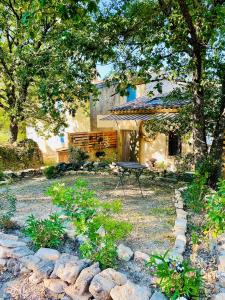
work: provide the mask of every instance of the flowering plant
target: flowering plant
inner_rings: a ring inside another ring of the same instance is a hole
[[[168,251],[163,255],[152,255],[148,263],[147,264],[150,270],[151,275],[157,277],[157,284],[162,291],[171,299],[176,299],[183,296],[188,299],[199,299],[199,296],[202,290],[203,281],[200,271],[190,266],[188,261],[181,262],[173,258],[167,258]]]

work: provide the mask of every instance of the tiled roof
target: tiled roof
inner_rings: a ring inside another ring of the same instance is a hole
[[[167,119],[172,120],[176,118],[179,114],[177,113],[153,113],[151,114],[114,114],[108,115],[102,118],[101,120],[104,121],[142,121],[155,120],[159,120],[159,121]]]
[[[122,105],[112,107],[111,111],[122,111],[137,110],[141,110],[145,109],[145,110],[165,108],[178,108],[184,105],[189,103],[189,101],[183,101],[185,100],[179,101],[169,101],[166,97],[166,95],[163,95],[151,98],[146,96],[144,96],[137,98],[133,101],[128,102]]]

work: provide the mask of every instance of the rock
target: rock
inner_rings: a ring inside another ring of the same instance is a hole
[[[54,263],[51,261],[41,261],[36,265],[36,269],[35,267],[34,271],[37,275],[39,277],[43,279],[45,278],[49,278],[49,277],[51,274],[54,268]]]
[[[17,240],[7,239],[9,240],[5,239],[1,239],[0,237],[0,246],[6,247],[9,248],[23,247],[27,245],[23,242]]]
[[[117,249],[118,258],[121,260],[129,261],[133,256],[134,253],[133,252],[130,248],[122,244],[120,244]]]
[[[135,251],[134,256],[134,260],[137,261],[148,262],[150,258],[150,256],[144,253],[139,251]]]
[[[74,293],[74,286],[72,285],[69,286],[65,288],[65,293],[69,296],[74,300],[88,300],[92,298],[92,296],[89,292],[85,293],[82,295],[78,295]]]
[[[20,274],[28,274],[32,271],[31,270],[25,267],[22,267],[20,271]]]
[[[38,257],[34,255],[30,255],[23,257],[18,260],[27,268],[33,271],[36,271],[34,270],[38,269],[38,264],[40,263],[41,259]]]
[[[44,279],[44,284],[45,288],[47,288],[54,293],[59,294],[64,292],[64,290],[67,286],[67,284],[63,281],[59,279]]]
[[[127,281],[127,277],[123,274],[114,270],[115,269],[108,268],[100,273],[94,277],[89,288],[90,293],[97,299],[100,300],[109,300],[111,299],[110,292],[116,285],[122,285],[126,283]]]
[[[22,257],[34,254],[34,252],[29,249],[29,248],[25,246],[26,247],[19,247],[8,249],[8,257],[14,258],[18,259]]]
[[[177,228],[181,228],[185,230],[186,230],[187,222],[187,220],[182,218],[177,218],[175,222],[175,227]]]
[[[186,219],[187,215],[187,212],[182,209],[177,208],[176,210],[176,214],[178,218],[185,219]]]
[[[225,272],[225,256],[222,255],[218,257],[218,271],[221,272]]]
[[[8,248],[0,246],[0,258],[2,259],[10,257],[9,256],[8,252]]]
[[[131,281],[126,281],[128,282],[124,285],[120,286],[116,286],[111,290],[110,294],[113,300],[138,300],[136,299],[145,300],[149,300],[151,295],[151,289],[148,288],[143,286],[140,286],[130,282]]]
[[[35,253],[35,257],[36,256],[44,260],[50,260],[55,261],[59,259],[60,255],[59,251],[55,250],[56,249],[45,248],[41,248]]]
[[[17,241],[18,240],[18,236],[8,234],[2,233],[0,233],[0,239],[3,240],[3,239],[8,240],[12,240]]]
[[[183,258],[182,254],[177,251],[177,249],[173,248],[169,253],[169,257],[178,261],[181,262],[183,261]]]
[[[42,277],[38,276],[36,273],[33,273],[29,278],[29,282],[33,284],[38,284],[42,281]]]
[[[85,260],[80,260],[78,257],[66,254],[62,254],[59,260],[57,261],[56,262],[54,270],[51,277],[52,277],[56,276],[65,281],[71,284],[75,283],[76,280],[79,274],[84,268],[89,266],[89,262]]]
[[[0,259],[0,267],[4,267],[7,263],[7,259],[1,258]]]
[[[87,268],[83,269],[78,277],[74,286],[74,288],[75,294],[80,295],[85,294],[83,293],[88,292],[90,284],[95,275],[96,275],[101,272],[100,268],[99,267],[99,263],[96,263]]]
[[[154,293],[150,299],[151,300],[167,300],[167,299],[164,294],[163,294],[160,292],[156,292],[158,291],[154,292]]]
[[[217,300],[225,300],[225,293],[220,293],[216,295],[214,299]]]
[[[7,260],[7,267],[13,274],[17,275],[20,271],[21,267],[20,266],[20,262],[16,259],[11,258]]]

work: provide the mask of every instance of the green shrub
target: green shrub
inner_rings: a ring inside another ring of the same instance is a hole
[[[25,140],[20,142],[15,146],[16,145],[0,145],[0,152],[1,164],[0,168],[3,170],[15,170],[31,168],[36,168],[40,167],[43,163],[43,160],[41,152],[39,148],[38,147],[37,143],[32,140],[28,139]]]
[[[100,264],[103,268],[115,266],[117,256],[116,252],[117,242],[125,238],[131,232],[131,225],[128,223],[114,219],[112,215],[118,213],[121,209],[121,202],[117,200],[110,202],[112,203],[100,201],[96,196],[95,192],[89,189],[88,188],[88,182],[81,180],[77,180],[73,187],[66,187],[62,184],[58,184],[54,185],[49,189],[48,193],[52,198],[54,204],[62,208],[64,213],[73,224],[77,235],[81,235],[85,237],[85,241],[80,245],[80,251],[82,256],[100,262]]]
[[[156,276],[158,280],[158,285],[162,292],[166,294],[169,299],[176,299],[180,297],[184,297],[188,299],[199,299],[200,294],[202,290],[203,284],[203,280],[200,271],[190,266],[188,261],[179,262],[175,259],[167,258],[167,252],[163,255],[152,255],[147,265],[150,269],[151,275]]]
[[[208,176],[207,172],[204,176],[197,172],[196,171],[193,182],[189,184],[187,190],[183,191],[183,196],[185,203],[187,207],[198,213],[199,212],[205,207],[205,201],[204,199],[206,194],[208,190],[207,185],[207,180]]]
[[[46,168],[45,168],[43,172],[47,179],[51,179],[55,178],[59,176],[59,172],[55,166],[50,166]]]
[[[48,219],[36,219],[33,215],[29,216],[26,222],[25,227],[23,231],[25,235],[31,239],[33,244],[36,249],[38,249],[41,247],[53,248],[57,248],[60,244],[61,243],[65,233],[64,227],[62,221],[57,214],[51,214]]]
[[[0,229],[9,229],[13,227],[14,227],[15,223],[12,220],[13,216],[14,217],[16,210],[16,202],[17,200],[14,194],[7,188],[7,189],[0,193]]]
[[[82,149],[70,146],[69,149],[69,162],[72,163],[76,163],[81,164],[85,162],[89,157],[89,155],[84,151]]]
[[[0,181],[3,181],[4,179],[4,174],[1,170],[0,172]]]
[[[206,208],[207,214],[206,231],[211,234],[215,237],[224,232],[225,230],[225,180],[220,180],[218,184],[218,188],[216,192],[207,197],[207,206]]]

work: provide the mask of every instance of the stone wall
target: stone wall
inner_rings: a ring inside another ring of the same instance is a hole
[[[28,245],[29,240],[13,235],[5,234],[0,232],[0,266],[6,271],[8,270],[17,276],[25,276],[30,283],[37,285],[41,284],[45,290],[52,293],[53,299],[57,299],[70,300],[87,300],[91,299],[100,300],[166,300],[165,295],[146,286],[142,286],[135,284],[129,280],[126,275],[111,268],[101,270],[98,263],[94,263],[88,260],[80,258],[76,256],[60,252],[54,249],[45,248],[41,248],[36,252],[32,251]],[[174,233],[176,238],[174,246],[169,255],[183,260],[183,254],[185,250],[186,242],[186,238],[185,234],[187,224],[186,213],[183,208],[183,203],[181,195],[182,189],[175,190],[175,195],[176,219],[174,229]],[[130,248],[120,243],[117,249],[117,255],[120,260],[128,261],[133,259],[140,262],[145,263],[149,260],[149,256],[139,251],[133,252]]]
[[[28,246],[26,240],[20,239],[14,235],[0,233],[0,266],[19,276],[25,274],[30,282],[37,285],[42,283],[45,289],[52,292],[56,300],[60,294],[60,299],[67,300],[86,300],[90,299],[103,300],[158,300],[166,300],[165,296],[158,292],[153,292],[150,288],[135,284],[128,280],[125,274],[119,272],[111,268],[106,269],[102,271],[99,266],[99,263],[92,263],[90,260],[80,259],[76,256],[60,252],[54,249],[45,248],[41,248],[36,252],[32,251]],[[125,250],[122,247],[121,253]]]

